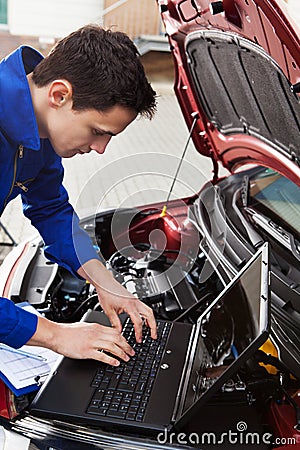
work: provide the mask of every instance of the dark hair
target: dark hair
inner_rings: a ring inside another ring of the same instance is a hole
[[[116,105],[131,108],[142,115],[151,119],[156,109],[156,94],[147,79],[136,47],[129,37],[125,33],[104,29],[97,25],[87,25],[72,33],[58,42],[46,57],[35,67],[32,78],[35,84],[40,87],[44,86],[56,79],[66,79],[71,83],[73,90],[73,110],[95,109],[99,111],[104,111]]]

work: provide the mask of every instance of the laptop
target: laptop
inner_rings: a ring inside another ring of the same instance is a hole
[[[195,323],[158,320],[159,339],[153,341],[149,334],[144,336],[142,344],[137,344],[134,339],[134,331],[129,317],[122,317],[124,335],[135,348],[136,354],[128,363],[122,362],[117,368],[91,360],[76,360],[64,357],[41,388],[31,405],[30,411],[33,415],[104,428],[112,431],[139,432],[152,434],[163,431],[180,430],[196,415],[198,411],[236,372],[239,367],[256,352],[268,337],[269,323],[269,276],[268,247],[265,243],[209,306],[205,307]],[[101,311],[91,311],[85,317],[86,321],[109,325],[108,319]],[[188,318],[189,311],[180,319]]]

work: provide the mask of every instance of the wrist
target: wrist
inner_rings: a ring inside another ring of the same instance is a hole
[[[41,346],[52,350],[57,351],[58,344],[60,331],[60,324],[51,321],[43,317],[38,317],[37,327],[35,332],[31,338],[27,343],[28,345]]]

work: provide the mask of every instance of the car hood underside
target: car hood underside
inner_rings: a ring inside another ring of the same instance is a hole
[[[296,95],[291,91],[289,82],[275,61],[259,46],[232,33],[205,30],[191,33],[186,40],[187,61],[197,102],[201,107],[208,121],[220,133],[225,136],[236,135],[252,136],[266,143],[292,161],[298,161],[300,156],[299,145],[300,119],[299,103]],[[223,153],[227,151],[228,147],[217,146],[217,157],[221,158]],[[236,155],[232,161],[228,160],[229,166],[238,163]],[[251,153],[249,157],[251,163]]]

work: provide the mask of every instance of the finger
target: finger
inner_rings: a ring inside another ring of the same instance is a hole
[[[124,341],[125,341],[121,347],[123,350],[123,351],[127,353],[128,355],[133,356],[135,355],[135,351],[134,350],[129,344],[124,337]]]
[[[126,351],[124,350],[116,344],[114,343],[109,343],[109,345],[104,350],[104,351],[108,351],[110,354],[114,355],[120,359],[125,360],[123,361],[128,362],[130,358]]]
[[[134,356],[135,352],[129,344],[123,335],[122,335],[116,330],[105,326],[106,332],[105,337],[97,341],[97,347],[115,354],[117,356],[127,361],[129,358],[125,359],[125,355]]]
[[[152,339],[157,339],[157,326],[153,311],[150,307],[141,302],[140,301],[139,312],[140,316],[145,320],[146,324],[150,329],[151,331],[151,335]]]
[[[116,345],[128,355],[133,356],[134,356],[135,352],[134,350],[129,344],[125,338],[125,337],[119,334],[118,336],[118,340],[116,341],[115,342]]]
[[[118,315],[114,309],[110,309],[112,310],[105,311],[106,314],[109,319],[112,326],[115,330],[116,329],[120,334],[122,330],[122,325]]]
[[[143,321],[141,315],[136,311],[130,311],[132,312],[128,312],[133,323],[135,332],[135,337],[137,342],[140,343],[142,342],[142,329]]]
[[[122,349],[118,343],[106,341],[102,341],[102,345],[101,350],[99,349],[98,348],[98,352],[108,356],[113,359],[114,356],[127,362],[130,360],[129,356],[126,352],[126,351]],[[126,340],[124,340],[126,345],[123,347],[126,347],[127,351],[132,350],[130,346],[127,344]],[[121,344],[124,345],[124,341],[123,343],[121,339]]]
[[[91,354],[91,358],[98,361],[114,366],[118,366],[120,365],[120,361],[111,356],[107,355],[105,352],[97,350],[94,350]]]
[[[145,317],[147,324],[148,327],[150,328],[151,334],[152,339],[157,339],[157,326],[155,318],[153,313],[151,309],[151,314],[150,312],[149,316]]]

